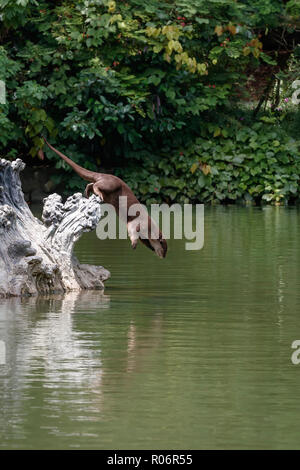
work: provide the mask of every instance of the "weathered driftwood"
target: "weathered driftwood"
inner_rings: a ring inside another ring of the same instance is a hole
[[[24,199],[19,174],[24,169],[25,165],[19,158],[14,163],[0,158],[0,296],[10,296],[33,295],[40,293],[61,293],[74,290],[87,289],[103,289],[103,283],[111,274],[101,266],[81,265],[73,254],[73,246],[83,233],[95,229],[101,217],[101,200],[95,195],[88,199],[77,193],[72,196],[63,204],[61,196],[53,194],[45,199],[42,218],[43,223],[34,217]]]

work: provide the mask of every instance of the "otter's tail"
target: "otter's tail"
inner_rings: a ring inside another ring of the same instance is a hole
[[[44,136],[43,139],[49,148],[52,150],[64,160],[69,166],[73,168],[76,173],[85,180],[91,182],[95,182],[97,179],[98,173],[87,170],[77,164],[65,155],[56,149],[50,144],[47,141]]]

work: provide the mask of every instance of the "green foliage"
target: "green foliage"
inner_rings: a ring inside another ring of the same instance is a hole
[[[251,166],[258,151],[253,142],[271,152],[272,142],[279,141],[279,147],[272,157],[280,168],[286,164],[281,159],[287,142],[279,136],[266,141],[255,127],[248,131],[252,141],[236,137],[242,132],[236,120],[228,121],[223,116],[238,115],[238,98],[236,90],[248,81],[247,70],[263,63],[277,63],[264,51],[260,36],[280,27],[283,18],[287,19],[290,30],[296,29],[294,17],[296,2],[276,0],[196,0],[192,2],[185,0],[118,0],[60,0],[0,0],[0,79],[6,82],[7,104],[0,106],[0,151],[2,156],[13,157],[18,154],[36,156],[43,145],[41,134],[47,134],[53,144],[70,154],[79,164],[95,169],[100,165],[109,168],[117,167],[144,199],[149,189],[158,198],[153,188],[164,188],[162,198],[172,201],[179,197],[183,200],[237,200],[247,192],[254,198],[273,193],[277,186],[252,191],[256,180]],[[65,171],[59,179],[65,179],[70,190],[81,184],[76,176],[65,178],[67,167],[46,149],[47,156]],[[199,157],[212,171],[197,169],[192,173],[190,169]],[[248,155],[241,162],[226,160],[224,155],[237,159],[242,155]],[[285,189],[286,198],[294,192]],[[295,153],[288,153],[290,164]],[[177,159],[180,148],[185,153]],[[277,166],[271,158],[269,165]],[[285,181],[281,180],[282,187],[286,188]]]
[[[296,141],[269,125],[257,123],[251,126],[236,123],[236,127],[222,128],[212,125],[207,128],[208,136],[197,138],[187,146],[182,146],[179,151],[176,141],[161,149],[161,153],[154,155],[131,155],[139,160],[140,166],[137,171],[138,164],[134,163],[131,168],[123,169],[118,169],[118,174],[125,179],[136,192],[141,200],[150,203],[155,201],[180,202],[206,202],[215,203],[236,201],[247,203],[254,203],[262,201],[280,203],[292,202],[299,197],[298,183],[300,176],[300,156]]]

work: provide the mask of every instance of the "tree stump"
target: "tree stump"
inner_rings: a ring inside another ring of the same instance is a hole
[[[44,205],[42,217],[43,223],[34,217],[25,201],[20,182],[20,172],[25,168],[25,164],[19,159],[12,162],[0,158],[0,296],[15,296],[60,293],[76,290],[87,289],[104,289],[103,282],[110,277],[110,273],[101,266],[93,266],[79,263],[73,252],[74,245],[83,233],[95,229],[101,217],[101,199],[94,195],[88,199],[77,193],[70,197],[63,204],[61,196],[57,194],[52,194],[44,200]]]

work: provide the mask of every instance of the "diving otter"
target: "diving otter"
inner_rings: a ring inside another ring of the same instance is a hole
[[[83,179],[90,182],[86,187],[85,192],[86,197],[93,193],[100,197],[104,202],[112,205],[115,209],[118,216],[120,212],[119,201],[119,196],[127,196],[127,202],[126,221],[128,234],[131,241],[131,245],[135,249],[139,240],[146,246],[155,252],[161,258],[165,258],[167,251],[167,243],[158,227],[141,205],[141,208],[138,215],[129,215],[128,212],[131,206],[136,204],[140,205],[138,200],[132,191],[124,181],[113,175],[95,172],[85,169],[74,162],[65,155],[56,149],[43,137],[45,144],[66,162]],[[139,216],[139,224],[135,222]]]

